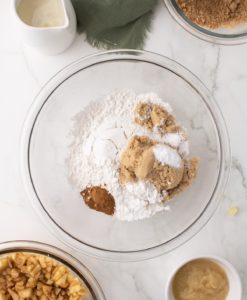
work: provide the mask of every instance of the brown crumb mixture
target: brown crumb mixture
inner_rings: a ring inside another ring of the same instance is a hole
[[[0,259],[0,300],[21,300],[25,299],[34,300],[82,300],[87,293],[86,289],[82,285],[78,278],[73,275],[67,267],[58,263],[54,260],[45,256],[30,253],[18,252]]]
[[[177,2],[184,13],[189,19],[198,25],[214,29],[221,27],[232,27],[237,25],[241,23],[247,22],[247,0],[178,0]]]
[[[91,186],[93,187],[88,187],[81,192],[81,196],[83,197],[85,204],[89,206],[90,208],[104,213],[109,215],[113,215],[114,214],[115,206],[115,201],[113,197],[105,188],[98,186]]]

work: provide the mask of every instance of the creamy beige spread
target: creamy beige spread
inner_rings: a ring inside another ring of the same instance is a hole
[[[226,274],[224,270],[216,263],[210,260],[204,259],[197,259],[187,263],[179,269],[175,276],[173,280],[172,288],[175,300],[225,300],[227,296],[229,289],[229,282]]]

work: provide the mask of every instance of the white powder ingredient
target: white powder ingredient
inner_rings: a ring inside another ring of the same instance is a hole
[[[173,147],[177,148],[181,143],[184,139],[183,135],[179,133],[168,133],[166,134],[165,134],[164,138],[164,142],[168,144]]]
[[[163,144],[158,144],[154,146],[153,151],[155,158],[163,165],[167,165],[174,168],[180,168],[182,164],[182,160],[180,156],[177,152],[177,151],[167,145]]]
[[[149,102],[158,104],[171,112],[170,106],[153,93],[137,95],[132,91],[128,90],[111,93],[102,100],[93,102],[82,111],[75,116],[73,120],[74,124],[72,131],[72,144],[70,145],[68,162],[69,172],[69,176],[73,183],[77,186],[80,192],[88,186],[101,186],[106,185],[107,190],[111,193],[115,200],[115,216],[120,219],[129,221],[147,218],[160,211],[169,210],[169,207],[163,202],[166,192],[161,195],[151,183],[140,181],[123,185],[119,184],[119,176],[118,172],[120,165],[120,156],[127,146],[129,140],[133,135],[146,136],[163,143],[167,138],[167,143],[179,150],[185,139],[181,134],[168,134],[162,137],[160,134],[150,131],[134,123],[134,109],[137,103],[142,102]]]
[[[189,156],[189,141],[187,140],[183,140],[185,141],[182,141],[178,147],[178,149],[177,149],[179,154],[183,157],[185,157]]]
[[[151,131],[141,126],[137,125],[134,131],[134,134],[140,136],[146,136],[153,140],[155,140],[160,143],[163,144],[167,144],[172,147],[177,149],[178,153],[183,157],[185,157],[189,155],[189,146],[188,141],[184,135],[183,133],[178,133],[180,132],[174,133],[167,133],[163,135],[156,131]]]

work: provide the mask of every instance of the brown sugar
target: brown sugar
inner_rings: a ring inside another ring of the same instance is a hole
[[[169,112],[159,105],[155,104],[144,103],[140,102],[141,103],[138,103],[135,109],[135,122],[141,126],[142,126],[150,130],[151,130],[155,127],[158,131],[158,132],[162,134],[170,132],[176,132],[180,130],[181,129],[176,123],[176,121],[173,115],[169,113]]]
[[[148,181],[164,196],[164,200],[171,199],[177,194],[185,190],[192,182],[195,178],[197,174],[199,159],[195,157],[191,159],[184,159],[177,151],[175,157],[182,161],[177,167],[164,163],[155,157],[155,149],[160,146],[163,146],[158,141],[147,136],[133,136],[130,140],[125,150],[122,154],[120,160],[119,179],[121,184],[125,184],[129,182],[135,182],[139,180]],[[150,131],[154,131],[154,128],[161,135],[169,133],[178,133],[186,139],[187,135],[183,128],[177,123],[174,116],[162,106],[151,103],[145,103],[139,102],[135,109],[135,122]],[[169,155],[177,150],[167,145],[163,145],[164,149],[161,151],[168,151]]]
[[[92,209],[102,212],[109,215],[113,215],[114,214],[115,206],[115,201],[113,197],[105,188],[98,186],[94,186],[92,187],[88,187],[81,192],[81,194],[86,204],[87,205]]]
[[[184,169],[184,164],[182,163],[180,168],[176,168],[166,165],[162,165],[159,161],[155,160],[152,170],[150,172],[148,177],[150,182],[155,186],[157,190],[161,192],[164,190],[168,191],[171,189],[175,188],[180,185],[180,183],[183,177]]]
[[[173,198],[176,195],[182,192],[188,187],[191,185],[192,181],[196,178],[198,171],[199,162],[199,158],[198,157],[194,157],[189,160],[184,160],[184,171],[183,176],[179,185],[174,188],[167,191],[168,192],[168,196],[169,198]]]
[[[134,136],[130,141],[128,146],[126,150],[123,154],[121,158],[120,167],[120,182],[125,183],[129,181],[146,180],[150,182],[155,186],[157,190],[161,191],[165,189],[170,189],[176,187],[180,182],[183,176],[183,165],[181,165],[181,168],[174,168],[167,165],[163,165],[155,159],[153,151],[153,146],[157,143],[145,136]]]
[[[130,181],[136,181],[137,179],[136,172],[138,170],[140,162],[139,161],[144,151],[149,149],[149,148],[155,144],[155,142],[145,136],[134,136],[129,142],[126,150],[123,152],[120,163],[120,182],[122,183],[126,183]],[[143,168],[147,168],[151,167],[152,169],[152,165],[148,166],[150,162],[146,161],[146,166]],[[143,180],[145,175],[143,174],[144,175],[140,175]],[[148,173],[148,169],[144,172]]]
[[[178,4],[183,11],[186,16],[192,21],[198,25],[213,29],[221,27],[232,27],[237,25],[241,23],[247,22],[247,0],[178,0]]]
[[[154,158],[153,149],[157,143],[145,136],[134,136],[130,141],[126,150],[123,152],[120,163],[120,182],[123,184],[133,181],[142,180],[148,181],[154,185],[158,191],[162,193],[165,189],[168,193],[168,197],[172,198],[175,194],[179,193],[189,186],[195,177],[197,172],[198,160],[197,158],[193,158],[189,161],[181,159],[182,163],[180,168],[175,168],[167,165],[163,165]]]

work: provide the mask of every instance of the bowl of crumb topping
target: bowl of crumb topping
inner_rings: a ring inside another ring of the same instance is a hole
[[[87,268],[75,258],[62,250],[47,244],[31,241],[8,241],[0,244],[0,299],[13,299],[17,300],[22,299],[39,299],[64,300],[68,299],[73,300],[105,300],[104,294],[96,280]]]
[[[32,205],[49,229],[63,242],[79,251],[98,258],[115,261],[133,261],[147,259],[172,250],[187,241],[203,227],[213,214],[219,204],[229,175],[230,151],[228,136],[224,121],[217,105],[210,93],[197,77],[177,63],[163,56],[148,52],[132,50],[118,50],[105,52],[84,58],[70,65],[60,72],[41,90],[29,112],[23,131],[21,163],[23,181]]]
[[[213,43],[225,45],[229,45],[242,44],[247,42],[247,0],[221,0],[217,1],[211,0],[203,0],[199,1],[195,0],[164,0],[167,8],[171,15],[180,26],[195,36],[203,40]]]

